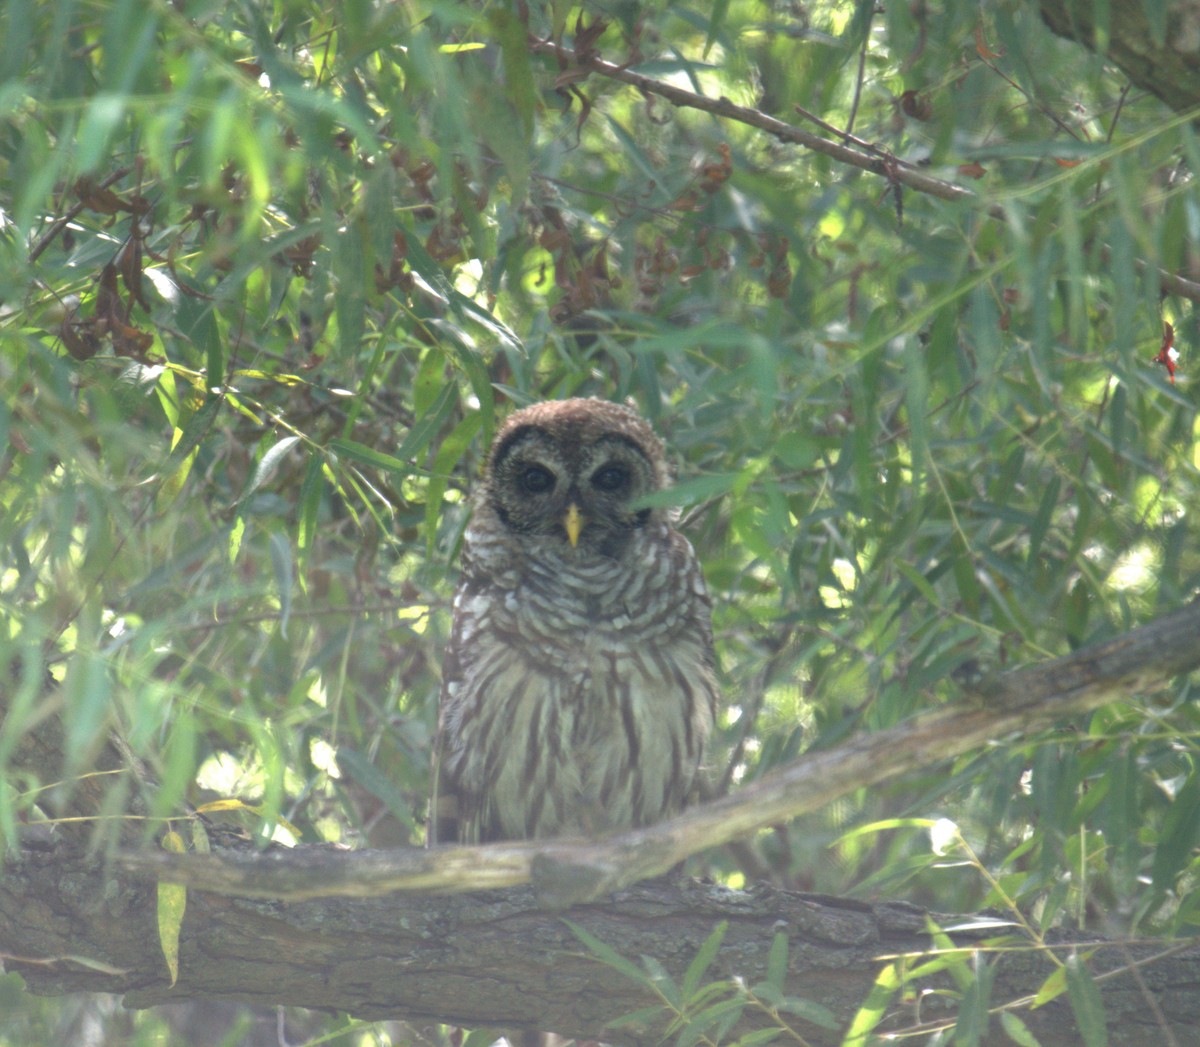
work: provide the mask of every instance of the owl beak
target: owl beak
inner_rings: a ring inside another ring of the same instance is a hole
[[[577,546],[579,536],[585,524],[586,520],[576,504],[572,502],[568,508],[563,523],[569,542],[573,548]]]

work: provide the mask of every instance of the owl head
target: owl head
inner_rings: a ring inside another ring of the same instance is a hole
[[[500,526],[518,543],[576,560],[592,556],[617,557],[640,529],[665,518],[665,510],[640,506],[639,498],[668,486],[669,472],[662,443],[634,409],[594,398],[577,398],[537,404],[510,415],[497,433],[489,457],[483,494],[484,508],[493,512]]]

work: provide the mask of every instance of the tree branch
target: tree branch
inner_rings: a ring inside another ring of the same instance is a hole
[[[984,206],[984,201],[972,190],[925,173],[915,166],[850,135],[842,135],[846,140],[857,144],[857,148],[816,135],[750,107],[738,105],[723,96],[715,99],[676,86],[604,60],[594,54],[574,51],[551,41],[533,40],[530,47],[537,53],[553,56],[562,63],[637,87],[643,94],[660,96],[675,106],[694,109],[759,129],[785,142],[798,145],[848,166],[867,171],[921,193],[948,201]],[[1164,291],[1200,303],[1200,284],[1157,267],[1159,286]],[[999,221],[1007,221],[1003,206],[986,204],[987,215]],[[1145,269],[1149,263],[1137,258],[1138,269]]]
[[[372,1019],[538,1030],[633,1045],[663,1042],[671,1014],[649,987],[599,962],[561,918],[542,911],[528,887],[441,898],[413,895],[283,903],[190,892],[182,930],[179,981],[171,987],[158,943],[153,885],[115,876],[94,860],[70,853],[29,851],[9,858],[0,882],[0,958],[38,994],[84,991],[123,993],[126,1006],[144,1007],[186,999],[300,1006]],[[776,934],[788,939],[785,992],[826,1007],[839,1027],[829,1031],[785,1013],[784,1017],[812,1046],[837,1044],[884,966],[907,956],[897,969],[915,970],[932,947],[925,911],[911,905],[824,898],[760,887],[744,892],[709,884],[654,881],[571,911],[569,920],[625,956],[654,955],[677,982],[719,921],[729,924],[721,946],[700,984],[736,979],[751,987],[763,980]],[[1144,1002],[1143,981],[1155,996],[1169,1030],[1185,1043],[1200,1022],[1200,947],[1167,958],[1161,946],[1086,942],[1090,969],[1100,982],[1113,1047],[1167,1041]],[[1044,949],[1007,934],[1012,928],[999,921],[933,916],[963,950],[958,962],[992,964],[991,1006],[1014,1006],[1043,1047],[1073,1047],[1081,1041],[1065,996],[1033,1011],[1025,1005],[1055,968],[1048,951],[1062,957],[1074,946],[1064,938]],[[927,970],[909,989],[921,1012],[897,1001],[879,1032],[921,1027],[926,1036],[955,1022],[953,980]],[[772,1023],[767,1013],[748,1005],[729,1035],[740,1036]],[[632,1026],[609,1027],[614,1017],[657,1005]],[[1008,1043],[994,1019],[987,1047]]]
[[[653,826],[589,841],[538,841],[418,850],[343,852],[308,849],[236,856],[129,853],[116,859],[125,869],[212,891],[248,897],[298,899],[326,896],[372,896],[399,890],[449,892],[533,883],[541,904],[554,908],[592,901],[638,881],[666,872],[689,856],[819,808],[846,793],[957,756],[1017,732],[1040,728],[1118,700],[1162,687],[1179,675],[1200,667],[1200,601],[1114,639],[1049,662],[1002,675],[971,700],[804,757],[729,796]]]
[[[849,135],[843,137],[858,144],[859,148],[826,139],[752,108],[736,104],[723,96],[715,99],[693,92],[604,60],[593,54],[583,54],[549,41],[532,41],[532,49],[537,53],[552,56],[570,65],[637,87],[643,94],[660,96],[676,106],[702,111],[761,130],[785,142],[802,146],[846,165],[874,173],[918,191],[949,201],[978,202],[978,196],[970,190],[927,174],[909,163]]]

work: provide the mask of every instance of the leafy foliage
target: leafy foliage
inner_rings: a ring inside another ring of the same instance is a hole
[[[785,1037],[801,1044],[806,1041],[789,1023],[807,1023],[826,1030],[838,1030],[838,1023],[828,1009],[815,1002],[785,995],[788,948],[787,935],[777,932],[772,944],[766,980],[751,987],[738,979],[701,983],[714,960],[728,928],[726,921],[719,922],[697,951],[679,983],[653,957],[643,957],[640,968],[584,929],[567,921],[572,931],[596,958],[641,985],[659,1004],[615,1019],[609,1024],[616,1030],[640,1027],[664,1010],[670,1015],[668,1034],[679,1047],[730,1042],[729,1033],[747,1010],[757,1012],[762,1026],[734,1041],[742,1047],[751,1047]]]
[[[150,815],[226,797],[253,833],[378,844],[419,841],[448,599],[470,483],[499,416],[534,399],[582,394],[635,399],[678,455],[678,501],[711,583],[729,701],[713,771],[725,789],[854,732],[882,728],[959,695],[972,679],[1108,637],[1190,597],[1200,584],[1200,548],[1188,514],[1200,502],[1189,283],[1159,276],[1193,270],[1200,230],[1195,129],[1081,49],[1051,36],[1030,4],[689,3],[598,6],[449,3],[13,1],[5,5],[0,60],[0,662],[12,667],[0,740],[0,833],[11,844],[18,819],[49,816],[114,728],[157,780]],[[709,868],[735,881],[757,874],[818,890],[900,893],[946,910],[1010,902],[1035,925],[1191,933],[1198,919],[1197,715],[1186,680],[1171,695],[1137,695],[1047,736],[1014,739],[762,836],[755,856],[711,855]],[[752,123],[699,111],[588,70],[597,55],[693,93],[730,100],[864,152],[881,175],[787,143]],[[13,761],[27,731],[55,711],[66,721],[66,765],[33,770]],[[947,864],[928,845],[928,823],[956,822],[976,863]],[[900,169],[939,176],[972,191],[951,201],[905,187]],[[1155,365],[1167,322],[1182,353],[1177,373]],[[1089,1001],[1095,987],[1077,967],[1067,970],[1072,1000]],[[116,814],[136,784],[118,778],[110,802]],[[47,709],[45,672],[61,684]],[[898,818],[886,833],[854,830]]]

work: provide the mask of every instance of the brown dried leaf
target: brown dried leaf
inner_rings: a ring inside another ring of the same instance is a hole
[[[596,53],[595,45],[607,28],[609,23],[602,18],[598,18],[589,26],[583,26],[583,11],[581,10],[576,21],[573,44],[577,57],[581,60],[594,57]]]
[[[121,297],[118,287],[119,272],[114,262],[109,262],[103,269],[99,278],[94,315],[96,320],[125,322],[127,311]]]
[[[59,333],[68,352],[74,360],[83,361],[96,355],[100,347],[100,339],[96,336],[91,321],[75,322],[69,316],[62,321]]]
[[[919,93],[914,90],[910,89],[903,92],[900,98],[900,106],[905,115],[919,121],[928,121],[933,116],[933,108],[932,103],[928,95]]]
[[[113,320],[110,324],[112,342],[114,351],[117,355],[128,356],[146,362],[145,354],[154,342],[153,335],[121,322]]]
[[[793,275],[789,265],[785,263],[774,266],[768,278],[767,287],[769,295],[776,299],[786,298],[791,286]]]
[[[97,213],[112,215],[128,210],[123,200],[114,192],[108,189],[101,189],[89,180],[80,178],[75,184],[74,189],[82,204],[88,209]]]
[[[146,312],[150,312],[150,306],[142,292],[143,258],[140,238],[132,237],[122,248],[117,257],[116,262],[123,282],[132,299],[138,303]]]

